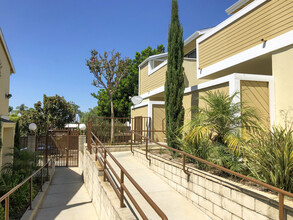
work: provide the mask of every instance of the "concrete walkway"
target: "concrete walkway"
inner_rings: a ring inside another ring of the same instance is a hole
[[[189,201],[170,186],[160,177],[134,157],[131,152],[116,152],[112,154],[116,157],[116,158],[129,173],[134,179],[163,211],[167,216],[169,220],[196,220],[194,219],[205,220],[210,219]],[[125,176],[125,184],[132,194],[138,203],[144,211],[149,219],[160,219],[158,215],[154,211],[148,204],[146,201],[128,180]],[[120,177],[120,169],[116,166],[113,167]],[[136,215],[140,218],[139,214]],[[110,160],[110,157],[107,158]],[[135,209],[134,207],[131,208]]]
[[[85,187],[80,173],[77,168],[56,167],[55,175],[54,175],[52,183],[36,216],[35,220],[51,220],[55,219],[66,220],[68,219],[73,220],[78,219],[94,220],[98,219],[94,207],[91,202],[90,198],[87,191]]]

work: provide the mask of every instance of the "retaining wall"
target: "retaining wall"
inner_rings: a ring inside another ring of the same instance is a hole
[[[278,197],[279,196],[257,190],[239,183],[236,183],[209,173],[188,166],[188,170],[191,174],[189,180],[187,180],[187,176],[182,169],[182,164],[173,162],[164,158],[150,154],[151,163],[146,159],[144,151],[135,148],[134,154],[139,160],[162,177],[168,184],[185,197],[192,201],[192,203],[213,219],[237,220],[241,219],[250,220],[260,220],[279,219],[278,204]],[[285,200],[285,220],[293,220],[293,202]]]
[[[79,154],[80,158],[79,167],[82,170],[84,182],[89,194],[98,216],[100,220],[109,219],[135,219],[133,215],[128,208],[120,208],[120,202],[111,185],[107,182],[103,182],[103,172],[98,162],[95,161],[93,155],[90,155],[89,151],[85,150]]]

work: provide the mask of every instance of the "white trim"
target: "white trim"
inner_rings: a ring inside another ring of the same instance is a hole
[[[164,86],[162,86],[149,92],[145,93],[141,95],[140,96],[144,99],[145,99],[151,96],[164,92]]]
[[[184,41],[184,46],[185,46],[193,40],[199,36],[204,34],[212,29],[213,28],[207,28],[205,29],[199,30],[195,32],[191,35],[185,40]]]
[[[140,96],[140,81],[141,79],[140,74],[141,76],[141,71],[140,67],[138,67],[139,69],[138,84],[138,96]]]
[[[274,80],[274,76],[264,75],[252,74],[238,73],[235,73],[222,77],[206,82],[186,88],[185,87],[184,94],[193,92],[197,90],[203,89],[229,82],[229,94],[230,96],[236,92],[240,92],[240,81],[243,80],[248,81],[252,81],[269,82],[269,90],[270,112],[270,122],[271,128],[275,123],[275,97]],[[165,104],[165,101],[148,101],[131,107],[131,109],[134,109],[148,105],[158,104]],[[159,88],[151,91],[140,96],[144,98],[144,99],[159,93],[164,92],[164,86]],[[148,115],[152,115],[152,109],[148,106]],[[240,93],[234,101],[241,101]]]
[[[224,11],[229,15],[233,14],[233,13],[244,5],[248,3],[248,2],[252,0],[240,0],[238,1]]]
[[[9,52],[5,39],[2,32],[1,27],[0,30],[0,39],[2,42],[4,46],[4,49],[8,58],[10,66],[11,66],[12,73],[15,73],[15,68]]]
[[[140,104],[131,106],[131,110],[135,109],[146,106],[148,105],[149,101],[141,103]]]
[[[152,118],[151,119],[151,122],[153,122],[153,105],[165,105],[165,101],[149,101],[148,108],[148,117]],[[152,130],[153,123],[151,123],[150,129]]]
[[[9,120],[9,116],[7,116],[1,115],[0,118],[7,120]]]
[[[151,64],[150,63],[154,61],[157,61],[155,60],[151,60],[150,62],[149,60],[148,71],[148,76],[152,75],[152,74],[166,65],[167,65],[167,60],[166,60],[153,69],[151,68]]]
[[[198,39],[199,42],[201,42],[210,37],[230,24],[243,16],[260,5],[269,0],[256,0],[251,3],[236,13],[222,22],[218,25],[205,34],[199,38]]]
[[[148,115],[149,116],[146,116],[151,118],[151,122],[153,121],[153,105],[165,105],[165,101],[147,101],[147,102],[139,104],[140,105],[131,106],[131,110],[133,110],[140,107],[148,106]],[[152,123],[151,124],[151,128],[149,129],[152,129]],[[131,114],[132,116],[132,113]]]
[[[274,77],[272,76],[264,75],[250,74],[238,73],[234,73],[229,75],[219,78],[194,86],[186,88],[184,91],[185,94],[188,93],[198,90],[203,89],[228,82],[229,84],[229,94],[230,96],[236,92],[240,92],[240,82],[241,80],[250,81],[255,81],[268,82],[269,84],[269,90],[270,112],[270,122],[271,128],[275,123],[275,96],[274,81]],[[240,94],[232,101],[236,102],[241,100],[241,96]]]
[[[261,56],[279,49],[290,45],[293,44],[293,30],[278,36],[272,39],[244,51],[228,58],[218,62],[200,70],[199,68],[198,71],[197,78],[199,79],[203,77],[207,76],[219,71],[233,66],[252,59]],[[197,59],[197,66],[199,66],[199,56]],[[198,40],[197,43],[198,45]]]
[[[143,65],[150,60],[160,58],[165,57],[169,54],[165,53],[161,53],[163,54],[159,54],[150,56],[147,58],[140,64],[139,64],[138,68],[139,67]]]

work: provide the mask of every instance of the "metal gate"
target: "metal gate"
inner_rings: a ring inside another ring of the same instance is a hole
[[[56,167],[57,166],[76,167],[78,166],[78,159],[79,151],[78,144],[79,131],[59,130],[50,130],[52,131],[48,131],[45,139],[45,143],[41,148],[39,143],[38,146],[39,150],[38,148],[39,153],[41,150],[44,157],[45,161],[49,160],[50,158],[54,158]]]

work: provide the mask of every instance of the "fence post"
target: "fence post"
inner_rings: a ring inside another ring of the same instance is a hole
[[[44,191],[42,190],[43,182],[43,167],[41,170],[41,181],[40,192]]]
[[[133,137],[133,133],[131,130],[130,135],[130,140],[131,138],[130,142],[131,140],[130,145],[131,151],[134,155],[133,148],[133,142],[132,135]]]
[[[30,210],[32,210],[32,204],[33,190],[33,185],[32,176],[30,179]]]
[[[148,156],[148,140],[149,139],[145,138],[146,146],[146,150],[145,148],[146,154],[146,158],[149,162],[150,165],[151,163],[151,161]]]
[[[5,220],[9,220],[9,195],[6,199],[5,197]]]
[[[91,143],[91,139],[92,125],[92,121],[91,121],[89,122],[88,123],[87,138],[87,147],[90,153],[91,155],[92,153]]]
[[[67,133],[66,144],[67,142],[66,147],[66,167],[68,167],[69,163],[69,134],[70,136],[69,130],[67,130]]]
[[[281,193],[279,193],[279,220],[283,220],[284,218],[284,195]]]
[[[121,178],[120,187],[120,206],[121,208],[125,207],[123,202],[124,198],[124,187],[123,189],[124,185],[124,173],[121,169],[120,180]]]
[[[106,150],[104,147],[104,157],[103,155],[104,162],[103,166],[104,174],[103,179],[105,183],[106,179]]]

